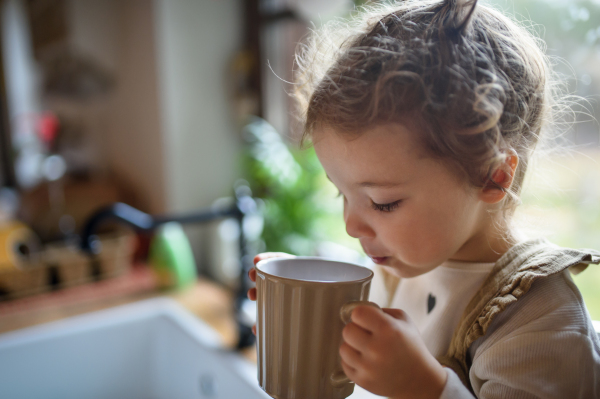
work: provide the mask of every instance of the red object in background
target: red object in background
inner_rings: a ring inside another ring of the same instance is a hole
[[[60,125],[60,121],[56,115],[50,112],[46,112],[38,116],[36,123],[37,131],[39,136],[45,144],[51,147],[53,142],[57,137]]]
[[[23,114],[18,117],[18,130],[17,134],[22,134],[30,132],[34,132],[51,151],[54,143],[54,142],[58,135],[60,128],[60,120],[52,111],[45,111],[47,112],[39,113]]]

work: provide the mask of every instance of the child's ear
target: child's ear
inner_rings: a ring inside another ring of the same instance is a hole
[[[480,199],[485,202],[491,204],[497,203],[503,200],[507,194],[507,191],[511,186],[519,160],[516,152],[511,149],[508,153],[505,161],[494,170],[493,170],[485,184],[482,188],[479,195]]]

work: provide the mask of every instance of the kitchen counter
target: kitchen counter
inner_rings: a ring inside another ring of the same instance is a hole
[[[200,279],[191,287],[177,291],[165,291],[157,288],[155,278],[149,268],[139,265],[126,275],[98,282],[0,303],[0,333],[58,320],[69,317],[155,297],[165,296],[173,298],[192,313],[200,318],[216,330],[221,335],[225,345],[232,347],[237,343],[237,328],[233,312],[233,295],[226,289],[205,279]],[[256,362],[255,349],[252,347],[244,352],[245,357]]]

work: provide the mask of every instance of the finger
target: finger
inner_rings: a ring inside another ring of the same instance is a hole
[[[388,308],[383,308],[382,311],[388,315],[392,316],[395,319],[405,321],[408,319],[407,313],[400,309]]]
[[[256,301],[257,296],[257,292],[256,288],[252,288],[248,290],[247,295],[250,300],[255,301]]]
[[[372,333],[380,330],[384,325],[389,323],[385,315],[382,310],[369,306],[358,306],[352,311],[351,318],[352,322],[356,323],[360,327]]]
[[[251,268],[248,273],[248,275],[250,279],[252,282],[256,282],[256,270],[255,268]]]
[[[256,325],[253,325],[252,327],[252,331],[255,336],[256,334]]]
[[[344,362],[352,368],[355,369],[361,366],[362,362],[362,357],[361,353],[357,351],[349,345],[345,343],[342,343],[339,350],[340,356],[343,362]]]
[[[354,381],[354,379],[357,374],[357,370],[351,366],[349,365],[342,359],[341,361],[341,365],[344,373],[350,380]]]
[[[342,332],[342,336],[345,342],[356,350],[362,352],[370,340],[373,335],[368,331],[354,323],[350,321],[344,328]]]

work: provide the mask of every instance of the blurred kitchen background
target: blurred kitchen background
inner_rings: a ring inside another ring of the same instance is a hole
[[[206,279],[233,298],[237,311],[243,311],[242,294],[249,285],[242,270],[249,267],[253,255],[266,250],[333,257],[367,264],[358,242],[346,235],[341,214],[342,205],[311,149],[300,150],[292,138],[298,132],[290,96],[295,46],[310,29],[334,17],[344,17],[364,1],[268,0],[5,0],[1,1],[0,124],[0,323],[3,331],[31,324],[22,314],[38,314],[38,323],[70,315],[60,310],[82,302],[117,303],[116,297],[139,298],[161,289],[184,289]],[[583,98],[572,98],[572,113],[564,114],[556,128],[561,132],[531,172],[517,220],[524,226],[563,246],[600,248],[600,7],[599,0],[490,0],[494,5],[520,19],[532,19],[532,28],[544,39],[566,91]],[[594,266],[576,278],[594,319],[600,320],[600,267]],[[97,211],[119,202],[133,208],[112,208],[92,226],[91,257],[81,250],[83,229]]]

